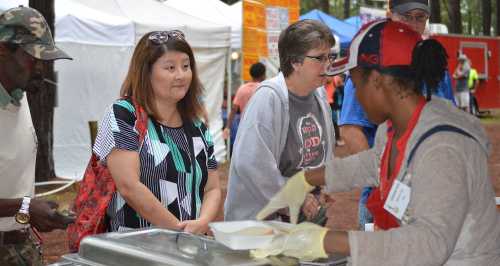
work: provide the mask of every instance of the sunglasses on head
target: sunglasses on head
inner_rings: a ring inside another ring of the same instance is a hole
[[[157,45],[164,44],[170,39],[178,39],[185,40],[185,36],[183,32],[179,30],[172,30],[170,31],[156,31],[150,34],[148,38],[151,42]]]

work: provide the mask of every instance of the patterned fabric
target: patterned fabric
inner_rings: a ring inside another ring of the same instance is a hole
[[[80,184],[77,196],[75,199],[74,210],[76,214],[75,223],[68,225],[67,232],[69,248],[72,252],[78,252],[80,241],[86,236],[106,232],[108,229],[108,224],[106,219],[106,211],[113,196],[116,190],[115,184],[107,167],[98,160],[94,151],[88,165],[85,171],[83,179]],[[135,113],[138,118],[135,122],[134,129],[138,134],[138,141],[142,143],[146,133],[146,129],[147,117],[143,109],[138,105]]]
[[[35,266],[39,266],[43,265],[40,247],[36,244],[31,239],[27,239],[22,243],[18,244],[0,245],[0,265],[5,266],[22,266],[26,265]]]
[[[10,9],[0,14],[0,42],[6,42],[18,44],[29,54],[38,59],[46,60],[63,59],[72,59],[64,52],[56,47],[48,25],[45,19],[37,10],[27,7],[20,6],[15,8]]]
[[[93,151],[104,164],[108,155],[114,148],[119,149],[139,152],[140,164],[140,180],[172,214],[181,220],[197,219],[200,215],[201,203],[209,169],[217,169],[217,164],[214,154],[214,144],[208,130],[204,124],[198,121],[191,123],[186,123],[183,127],[173,128],[162,125],[150,117],[147,123],[147,129],[144,141],[140,146],[137,132],[134,128],[135,120],[134,107],[129,100],[118,100],[110,108],[99,125],[99,130]],[[128,205],[119,193],[115,192],[107,210],[107,214],[110,219],[111,231],[118,231],[120,227],[135,228],[141,228],[151,226],[149,222],[140,216],[132,207]],[[192,156],[194,152],[196,159],[192,165]]]

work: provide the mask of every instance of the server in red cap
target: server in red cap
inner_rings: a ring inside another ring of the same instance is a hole
[[[334,63],[326,73],[333,75],[349,70],[356,88],[356,96],[371,122],[379,126],[373,148],[343,159],[335,159],[326,165],[325,175],[308,175],[300,180],[290,179],[280,192],[273,197],[289,203],[290,207],[300,204],[310,186],[325,184],[330,191],[344,191],[363,186],[374,186],[379,200],[377,205],[370,209],[374,215],[376,232],[353,231],[345,232],[331,230],[307,223],[299,224],[288,233],[275,238],[268,249],[254,251],[255,256],[262,256],[281,253],[303,259],[321,258],[333,253],[342,253],[351,256],[351,265],[500,265],[500,214],[496,211],[494,191],[488,175],[489,142],[480,121],[453,106],[450,102],[431,95],[446,70],[447,56],[444,48],[435,40],[422,40],[420,35],[405,25],[391,20],[382,20],[366,25],[354,38],[351,44],[348,57]],[[420,90],[423,82],[428,85],[426,96]]]
[[[375,137],[376,125],[367,119],[365,111],[355,97],[356,88],[349,77],[345,82],[343,105],[340,114],[339,124],[341,134],[345,141],[345,145],[336,149],[337,155],[344,156],[365,150],[372,146]],[[428,0],[389,0],[389,6],[388,17],[407,25],[420,34],[424,33],[425,27],[429,17],[430,11]],[[371,188],[364,188],[361,195],[358,214],[359,220],[359,226],[363,231],[365,223],[372,223],[372,218],[365,206],[371,192]],[[434,93],[434,95],[447,99],[454,103],[454,96],[451,84],[451,77],[447,70]],[[391,51],[394,53],[399,53],[402,51]],[[422,89],[425,93],[425,84]]]

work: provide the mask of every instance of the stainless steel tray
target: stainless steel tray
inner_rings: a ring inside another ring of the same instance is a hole
[[[154,229],[135,230],[124,232],[109,233],[85,238],[81,243],[78,256],[86,262],[90,262],[109,266],[148,265],[173,265],[178,266],[205,265],[209,266],[214,265],[242,265],[240,266],[266,265],[270,262],[266,259],[260,260],[255,260],[250,258],[248,251],[237,251],[231,250],[214,240],[205,237],[163,229]]]
[[[272,257],[258,260],[250,258],[248,251],[236,251],[230,249],[210,238],[174,231],[163,229],[150,228],[146,229],[133,230],[125,232],[116,232],[87,237],[82,240],[78,254],[68,254],[63,256],[60,261],[51,266],[133,266],[140,265],[169,266],[221,266],[226,265],[247,266],[270,265],[326,265],[330,266],[337,265],[345,265],[346,261],[344,256],[331,256],[330,259],[315,263],[299,262],[295,259],[284,257]]]

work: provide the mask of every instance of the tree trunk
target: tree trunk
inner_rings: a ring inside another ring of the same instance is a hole
[[[344,19],[346,19],[350,17],[350,0],[344,0]]]
[[[462,25],[460,9],[460,0],[449,0],[448,3],[449,9],[450,25],[449,29],[450,33],[462,34]]]
[[[38,150],[37,154],[35,176],[37,182],[46,181],[50,178],[55,177],[53,157],[53,120],[55,100],[55,87],[45,82],[32,83],[28,86],[35,86],[36,90],[27,94],[27,96],[30,107],[33,122],[38,140]],[[54,0],[29,0],[29,6],[39,11],[45,18],[54,37]],[[54,81],[55,77],[54,70],[52,62],[45,62],[40,72],[47,79]]]
[[[497,0],[496,3],[496,36],[500,36],[500,0]]]
[[[492,5],[491,0],[482,0],[481,2],[482,14],[482,18],[483,34],[486,36],[490,36],[491,34],[491,3]]]
[[[430,23],[441,23],[441,11],[440,0],[431,0],[430,3],[431,10],[430,19]]]
[[[322,11],[327,14],[330,14],[330,9],[329,0],[319,0],[319,3],[321,10]]]

